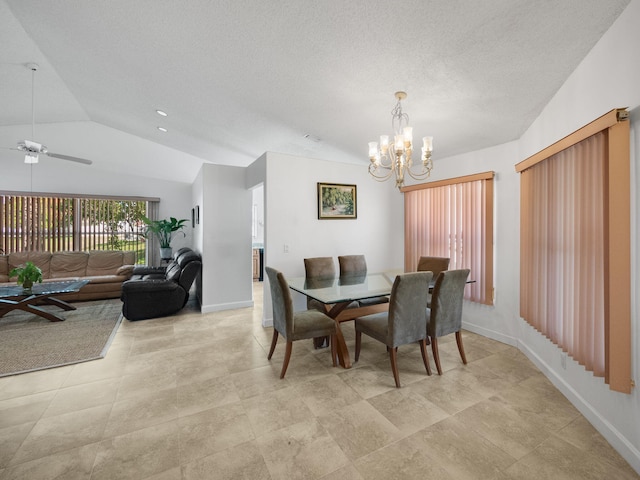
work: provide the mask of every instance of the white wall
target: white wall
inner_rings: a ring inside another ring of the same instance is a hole
[[[265,205],[265,264],[283,272],[285,277],[304,276],[304,258],[320,256],[333,256],[337,265],[337,255],[362,254],[366,256],[368,268],[372,272],[403,267],[404,236],[403,197],[394,186],[393,182],[378,183],[368,175],[366,162],[361,165],[346,164],[267,152],[266,160]],[[317,182],[353,184],[357,185],[357,219],[341,220],[317,220]],[[264,324],[271,324],[272,312],[270,294],[264,294]],[[296,293],[294,300],[296,310],[305,308],[304,298]],[[269,288],[265,278],[265,289]],[[288,246],[288,254],[283,250]]]
[[[637,291],[640,270],[635,247],[638,243],[640,225],[636,220],[639,209],[640,172],[637,166],[640,154],[640,100],[640,56],[635,52],[640,41],[640,0],[633,1],[552,99],[529,129],[518,141],[489,149],[435,161],[434,179],[459,176],[489,170],[496,170],[495,215],[495,277],[496,299],[494,308],[465,302],[464,322],[465,328],[518,346],[574,404],[639,473],[640,471],[640,423],[637,419],[640,411],[640,394],[636,387],[630,395],[611,392],[601,378],[597,378],[569,359],[565,370],[560,363],[561,353],[558,348],[520,319],[518,307],[519,263],[519,176],[515,172],[515,164],[560,139],[608,111],[618,107],[630,107],[632,136],[631,162],[632,170],[632,292]],[[638,325],[639,306],[632,294],[632,372],[637,384],[640,365],[640,329]]]
[[[204,196],[204,174],[202,168],[201,168],[192,185],[191,195],[192,209],[200,208],[203,204]],[[204,240],[203,229],[204,225],[201,211],[199,221],[195,218],[196,214],[195,211],[192,215],[193,219],[192,231],[193,235],[193,249],[202,256],[204,249]],[[203,305],[202,290],[202,272],[201,275],[196,278],[195,285],[197,299],[199,304]]]
[[[253,306],[252,293],[252,259],[251,228],[252,194],[246,187],[245,168],[205,164],[202,168],[202,201],[200,208],[203,268],[202,273],[202,293],[201,308],[203,312],[208,312]]]

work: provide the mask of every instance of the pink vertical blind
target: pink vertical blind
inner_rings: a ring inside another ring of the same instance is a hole
[[[520,314],[529,323],[570,355],[588,371],[603,379],[613,391],[630,393],[633,387],[631,372],[631,229],[630,132],[627,109],[622,108],[613,110],[516,165],[516,171],[521,173],[521,209]]]
[[[470,278],[476,281],[465,288],[465,299],[487,304],[492,304],[493,277],[492,273],[493,223],[493,171],[489,173],[408,187],[402,190],[405,194],[405,270],[415,272],[420,256],[450,257],[450,269],[470,268]]]
[[[521,219],[522,223],[521,248],[520,314],[529,323],[597,376],[605,375],[604,306],[605,186],[606,136],[599,133],[521,172]]]

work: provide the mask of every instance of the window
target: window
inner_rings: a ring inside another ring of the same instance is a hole
[[[146,263],[146,242],[140,235],[145,227],[140,216],[146,214],[149,199],[133,198],[95,198],[50,194],[29,194],[9,192],[0,192],[0,250],[5,253],[24,251],[81,251],[103,249],[108,250],[135,250],[138,263]]]
[[[449,269],[470,268],[470,279],[475,281],[465,287],[465,299],[486,304],[493,304],[493,171],[484,173],[406,187],[401,190],[405,195],[405,271],[415,271],[420,257],[425,256],[450,257]]]
[[[630,303],[630,205],[629,126],[626,109],[616,109],[517,165],[516,170],[521,173],[521,229],[520,316],[596,376],[603,377],[612,390],[629,393],[631,388]]]

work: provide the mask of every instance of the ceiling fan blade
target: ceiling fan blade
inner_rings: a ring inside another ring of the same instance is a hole
[[[48,152],[45,154],[50,157],[71,161],[88,165],[91,165],[93,162],[90,160],[76,157],[59,154]]]

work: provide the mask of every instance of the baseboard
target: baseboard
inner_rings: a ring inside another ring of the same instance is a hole
[[[487,329],[483,327],[465,322],[463,320],[462,325],[463,329],[503,343],[516,347],[518,346],[518,341],[517,339],[492,330]]]
[[[619,431],[609,422],[583,397],[562,378],[527,345],[522,342],[518,342],[517,348],[531,361],[537,366],[540,370],[553,384],[573,405],[631,466],[636,472],[640,473],[640,451]]]
[[[254,307],[254,303],[251,299],[251,301],[236,302],[230,303],[211,305],[201,305],[201,313],[208,313],[220,311],[230,310],[244,308],[250,308]]]

